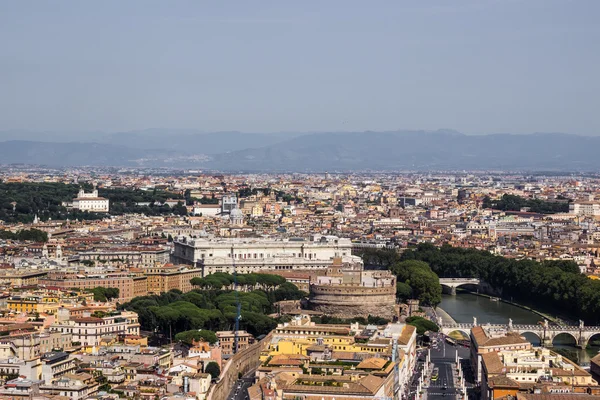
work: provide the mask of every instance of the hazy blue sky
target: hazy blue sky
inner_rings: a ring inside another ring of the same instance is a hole
[[[460,1],[234,1],[15,1],[0,1],[0,130],[10,129],[112,131],[155,127],[196,128],[204,130],[277,131],[371,130],[452,128],[468,133],[524,132],[545,131],[600,135],[600,0]]]

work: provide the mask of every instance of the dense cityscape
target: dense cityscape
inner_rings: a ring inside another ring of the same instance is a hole
[[[215,399],[472,398],[533,398],[569,394],[599,396],[600,340],[600,177],[589,175],[523,175],[502,173],[308,174],[217,174],[194,171],[166,171],[8,166],[0,171],[0,259],[2,360],[0,396],[14,398],[108,398]]]
[[[110,0],[0,1],[0,400],[600,400],[600,78],[599,0],[268,1]]]

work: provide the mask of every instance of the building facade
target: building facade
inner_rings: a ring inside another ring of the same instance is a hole
[[[174,250],[172,256],[173,263],[192,265],[203,270],[203,276],[217,272],[224,272],[233,273],[234,263],[238,273],[250,273],[265,270],[283,270],[304,269],[313,270],[324,269],[331,265],[334,258],[340,257],[345,261],[358,261],[359,257],[351,256],[352,244],[350,240],[333,236],[313,236],[308,239],[222,239],[216,240],[181,238],[174,242]]]
[[[97,287],[114,288],[119,289],[119,295],[118,299],[121,303],[129,301],[135,297],[147,295],[148,291],[147,276],[124,275],[109,275],[87,276],[77,277],[73,276],[63,277],[50,277],[40,280],[40,285],[52,286],[65,289],[77,288],[78,289],[93,289]]]
[[[147,278],[148,286],[147,290],[149,294],[160,294],[175,289],[185,292],[191,291],[193,287],[191,283],[191,279],[197,277],[202,277],[202,270],[197,268],[191,268],[186,265],[177,265],[167,264],[163,266],[159,265],[145,269],[144,273]]]
[[[77,209],[82,211],[97,212],[109,212],[109,200],[98,195],[98,191],[95,187],[91,193],[86,193],[82,188],[79,192],[77,197],[73,199],[72,208]]]
[[[50,326],[50,330],[56,332],[71,333],[73,342],[78,342],[85,347],[99,346],[102,338],[111,335],[139,335],[140,331],[140,326],[137,313],[129,311],[124,311],[112,314],[102,318],[92,317],[81,317],[69,319],[64,321],[60,320]]]

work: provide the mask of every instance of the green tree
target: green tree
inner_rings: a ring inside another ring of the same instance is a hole
[[[215,362],[209,362],[206,367],[205,369],[205,373],[207,373],[211,375],[212,379],[217,379],[220,375],[220,369],[219,365]]]
[[[391,266],[392,272],[397,276],[398,282],[402,282],[410,287],[412,296],[417,299],[423,304],[428,305],[435,306],[441,302],[441,298],[442,290],[440,285],[438,276],[433,272],[427,263],[421,261],[407,260],[409,261],[397,262]]]
[[[119,297],[119,289],[117,288],[96,287],[90,290],[94,295],[94,301],[100,301],[105,302]]]
[[[438,332],[439,328],[436,324],[431,321],[421,317],[410,317],[406,319],[406,324],[414,326],[417,328],[417,334],[422,335],[428,331]]]
[[[412,298],[412,288],[407,284],[403,282],[397,282],[396,289],[396,294],[397,298],[401,301],[405,301]]]
[[[190,330],[188,331],[180,332],[175,335],[175,340],[191,345],[193,341],[203,340],[211,344],[217,343],[217,338],[215,332],[208,330]]]

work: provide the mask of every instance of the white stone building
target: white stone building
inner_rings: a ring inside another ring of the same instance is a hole
[[[119,334],[126,335],[139,335],[140,331],[140,326],[137,313],[130,311],[121,311],[120,313],[106,316],[102,318],[92,317],[82,317],[74,318],[64,321],[59,317],[59,321],[50,326],[50,330],[55,332],[70,333],[74,342],[78,342],[85,347],[99,346],[101,339],[106,336],[114,336]]]
[[[77,209],[82,211],[99,212],[109,212],[109,200],[98,195],[98,191],[95,187],[91,193],[86,193],[82,188],[79,192],[77,197],[73,199],[72,208]]]
[[[219,239],[215,240],[182,238],[175,239],[172,259],[173,263],[193,265],[203,270],[203,276],[217,272],[233,273],[234,262],[238,273],[250,273],[264,270],[324,269],[331,265],[334,258],[339,257],[348,262],[360,262],[360,258],[351,255],[352,244],[350,239],[317,235],[306,239],[301,238],[291,239],[265,239],[259,238],[237,239]]]
[[[586,201],[580,201],[569,204],[569,213],[584,216],[600,216],[600,203],[596,202]]]

